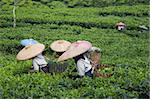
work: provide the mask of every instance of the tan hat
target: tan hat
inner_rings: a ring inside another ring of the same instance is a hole
[[[66,51],[71,44],[69,41],[63,40],[56,40],[58,41],[54,41],[50,46],[50,48],[54,51],[58,52],[62,52]]]
[[[37,43],[39,44],[30,45],[25,47],[17,54],[16,59],[19,60],[25,60],[30,59],[36,56],[42,52],[45,48],[46,47],[42,44],[41,44]]]
[[[121,22],[120,22],[115,25],[117,26],[125,26],[125,24]]]
[[[92,44],[90,42],[86,41],[79,41],[72,43],[67,51],[62,54],[58,59],[58,61],[59,61],[68,60],[66,59],[72,58],[81,54],[89,50],[92,46]]]

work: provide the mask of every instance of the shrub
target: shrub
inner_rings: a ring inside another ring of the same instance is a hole
[[[66,8],[66,5],[59,1],[53,1],[53,2],[46,4],[51,8]]]

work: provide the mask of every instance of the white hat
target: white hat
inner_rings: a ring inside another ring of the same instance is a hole
[[[36,56],[42,52],[45,48],[46,47],[42,44],[38,43],[39,44],[30,45],[25,47],[17,54],[16,59],[19,60],[25,60],[30,59]]]
[[[120,22],[115,25],[117,26],[125,26],[125,24],[121,22]]]
[[[54,41],[50,46],[50,48],[54,51],[58,52],[62,52],[66,51],[71,44],[69,41],[63,40],[56,40],[58,41]]]

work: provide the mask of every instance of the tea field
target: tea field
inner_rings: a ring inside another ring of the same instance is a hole
[[[146,0],[142,2],[139,0],[133,0],[133,2],[125,2],[125,0],[122,0],[122,2],[111,4],[111,0],[107,3],[106,0],[101,0],[106,5],[101,5],[99,1],[97,5],[93,2],[86,3],[82,2],[80,4],[76,2],[72,2],[68,0],[61,0],[50,2],[47,0],[28,0],[24,3],[16,6],[16,28],[13,27],[13,3],[8,0],[0,0],[0,99],[6,98],[17,99],[23,99],[28,98],[32,99],[37,98],[45,99],[56,98],[82,98],[105,99],[126,99],[130,98],[139,99],[149,99],[149,90],[150,86],[149,77],[149,30],[149,16],[150,18],[149,10],[149,6]],[[56,40],[63,39],[72,42],[79,40],[86,40],[90,41],[93,45],[102,49],[102,64],[109,64],[114,66],[113,76],[109,78],[93,78],[85,77],[81,79],[74,79],[70,76],[77,75],[77,73],[73,70],[76,68],[73,60],[71,59],[67,61],[68,65],[66,71],[62,73],[45,74],[40,72],[38,73],[27,73],[32,64],[32,60],[24,61],[17,61],[16,58],[17,53],[23,48],[20,44],[20,40],[29,38],[32,38],[44,44],[46,48],[43,53],[46,57],[47,61],[51,61],[56,62],[55,53],[48,47],[52,42]],[[115,24],[121,21],[127,25],[126,30],[122,31],[116,31]],[[142,30],[139,26],[145,25],[148,29],[148,30]]]

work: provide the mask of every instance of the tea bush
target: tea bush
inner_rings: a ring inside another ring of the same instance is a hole
[[[136,16],[140,17],[145,16],[149,16],[148,6],[149,7],[148,5],[135,5],[133,6],[113,6],[107,7],[100,9],[99,14],[100,15],[105,16],[109,15],[124,16]]]
[[[53,1],[53,2],[46,4],[51,8],[66,8],[66,5],[61,2],[57,1]]]
[[[48,7],[44,7],[40,6],[42,7],[36,8],[37,10],[36,12],[34,7],[32,10],[31,8],[21,7],[17,9],[17,26],[21,26],[31,24],[55,24],[62,25],[64,24],[81,26],[87,28],[95,27],[100,28],[115,28],[115,24],[120,21],[122,21],[127,25],[127,29],[132,30],[136,30],[140,25],[144,25],[148,27],[149,27],[149,18],[145,16],[145,17],[140,18],[139,16],[138,18],[138,13],[136,14],[137,16],[130,16],[126,15],[125,17],[119,16],[114,16],[110,15],[104,16],[99,16],[99,11],[97,10],[104,10],[102,9],[94,8],[90,8],[84,9],[86,8],[68,9],[64,8],[58,9],[60,8],[54,9],[49,9]],[[0,25],[2,26],[0,27],[4,27],[12,25],[13,24],[9,24],[9,22],[13,22],[13,17],[9,10],[6,15],[4,14],[0,15],[0,18],[5,21]],[[136,6],[132,8],[135,9],[138,7],[142,7],[140,6]],[[146,5],[143,5],[145,8],[146,6],[148,10],[148,6]],[[143,12],[142,10],[140,14],[143,16]],[[136,11],[140,12],[140,9]],[[8,21],[7,23],[6,21],[7,19]],[[120,9],[119,6],[118,9]],[[144,7],[143,11],[145,9]],[[111,9],[110,11],[112,11]],[[39,14],[40,12],[40,16]],[[87,17],[88,15],[88,19]]]
[[[142,4],[148,4],[149,2],[149,0],[131,0],[133,1],[129,0],[108,0],[110,1],[106,0],[57,0],[58,1],[59,1],[67,5],[67,6],[72,8],[77,7],[106,7],[104,6],[108,7],[106,6],[111,6],[114,5],[112,6],[116,5],[114,6],[121,5],[127,5]],[[32,0],[35,1],[37,1],[43,3],[41,4],[46,4],[47,5],[52,2],[56,0]]]
[[[91,8],[93,7],[85,8],[49,8],[47,4],[54,2],[46,0],[34,0],[34,2],[30,3],[29,6],[25,5],[17,7],[16,11],[17,21],[17,27],[15,28],[12,27],[13,21],[12,8],[13,6],[4,4],[0,1],[3,5],[0,10],[0,98],[42,98],[46,99],[53,98],[108,98],[118,98],[116,99],[125,98],[149,98],[149,71],[148,73],[149,65],[149,59],[148,61],[149,53],[149,31],[139,31],[138,26],[143,25],[149,28],[149,22],[148,5],[143,5],[143,4],[131,6],[126,5],[120,6],[112,6],[101,8]],[[46,48],[43,53],[47,61],[51,61],[56,62],[55,54],[49,47],[52,42],[59,39],[63,39],[72,42],[79,40],[87,40],[91,42],[93,46],[98,47],[102,49],[102,64],[110,64],[114,69],[112,77],[108,78],[98,78],[94,77],[93,79],[86,77],[79,79],[74,78],[78,73],[74,71],[76,67],[73,60],[71,59],[67,61],[68,65],[66,71],[62,73],[54,73],[50,74],[38,73],[27,73],[32,64],[32,60],[24,61],[17,61],[16,58],[17,53],[24,47],[20,45],[20,40],[28,38],[32,38],[44,44]],[[124,21],[127,25],[127,29],[123,31],[119,31],[115,29],[115,24],[120,21]],[[44,5],[39,2],[48,2]],[[143,1],[131,1],[138,3]],[[124,4],[125,0],[122,0],[122,4]],[[109,1],[107,0],[107,3],[111,2],[111,0]],[[66,4],[69,1],[65,0]],[[101,1],[106,3],[106,0]]]

